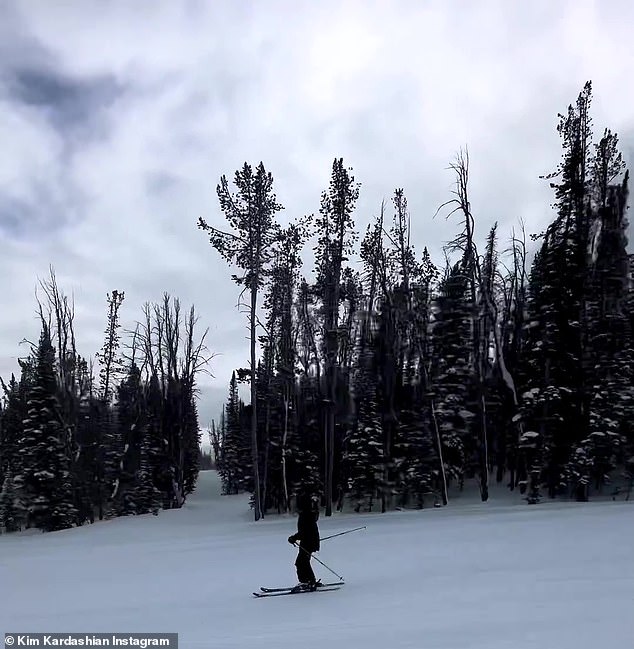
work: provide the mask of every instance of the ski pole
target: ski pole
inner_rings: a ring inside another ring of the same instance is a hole
[[[331,535],[320,539],[320,541],[324,541],[338,536],[350,533],[356,531],[364,529],[366,529],[366,526],[362,526],[364,527],[360,527],[349,530],[336,534]]]
[[[311,556],[339,579],[344,582],[344,578],[338,574],[318,558],[314,556]],[[310,555],[312,555],[312,553],[307,551],[306,549],[301,546],[297,546],[296,542],[292,544],[294,545],[305,552]]]

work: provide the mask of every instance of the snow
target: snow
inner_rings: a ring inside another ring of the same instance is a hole
[[[595,218],[591,226],[588,247],[588,251],[590,255],[592,264],[595,264],[597,260],[599,252],[599,246],[601,241],[602,229],[602,218]]]
[[[260,586],[294,585],[295,550],[286,539],[296,528],[295,516],[274,516],[254,523],[246,495],[220,497],[217,475],[211,470],[200,474],[198,489],[182,509],[139,517],[122,518],[55,533],[28,532],[0,536],[0,576],[3,596],[0,608],[0,632],[178,632],[180,649],[222,648],[295,649],[351,648],[388,649],[595,649],[600,646],[631,647],[634,637],[634,556],[634,502],[550,502],[528,507],[519,497],[493,485],[489,502],[479,503],[474,493],[451,498],[449,507],[378,514],[337,514],[320,518],[321,537],[364,525],[368,529],[324,541],[318,557],[347,579],[341,591],[262,599],[250,596]],[[325,581],[334,576],[317,563],[314,571]]]
[[[55,474],[49,471],[45,470],[42,470],[34,472],[33,476],[38,478],[42,478],[51,479],[55,478]]]

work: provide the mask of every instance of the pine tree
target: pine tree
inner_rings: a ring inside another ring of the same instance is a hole
[[[466,472],[473,473],[478,462],[478,451],[473,433],[473,422],[476,412],[472,400],[474,381],[473,368],[470,364],[471,350],[471,312],[469,301],[468,277],[463,261],[455,264],[443,282],[435,304],[435,314],[431,332],[432,360],[432,382],[434,394],[437,400],[436,414],[441,434],[444,462],[448,477],[463,487]]]
[[[214,459],[214,463],[222,484],[226,485],[226,474],[224,464],[225,435],[226,431],[225,416],[225,405],[223,404],[219,423],[217,426],[214,419],[212,422],[210,432],[210,443],[212,448]]]
[[[0,410],[0,530],[11,532],[20,530],[25,519],[25,510],[18,490],[15,485],[15,475],[19,473],[21,464],[19,451],[27,410],[26,393],[32,379],[33,358],[28,358],[20,361],[22,371],[19,383],[13,374],[7,386],[0,378],[5,393],[4,406]]]
[[[197,406],[194,393],[187,385],[184,396],[184,408],[185,408],[183,425],[184,441],[184,495],[190,495],[195,489],[201,465],[200,447],[201,435],[199,423]]]
[[[140,427],[140,434],[142,441],[140,461],[140,465],[133,493],[135,514],[139,515],[150,513],[157,515],[162,507],[162,494],[155,484],[154,475],[155,466],[157,463],[153,435],[154,429],[151,424],[145,424]]]
[[[545,474],[545,467],[549,464],[553,466],[551,458],[552,448],[560,427],[565,420],[570,391],[565,384],[560,382],[556,368],[560,334],[558,323],[558,286],[559,276],[563,271],[551,249],[551,234],[547,233],[540,249],[536,255],[529,275],[527,316],[522,373],[523,382],[520,415],[524,430],[519,440],[518,451],[526,473],[519,476],[520,492],[529,489],[528,503],[538,503],[541,499],[541,487]],[[558,474],[562,477],[563,467],[559,467]]]
[[[545,178],[559,178],[559,182],[550,184],[555,193],[557,216],[544,234],[539,256],[535,259],[529,285],[529,304],[524,393],[527,397],[522,407],[523,419],[528,431],[537,435],[536,443],[543,466],[542,477],[535,469],[532,474],[537,481],[545,480],[551,498],[566,488],[565,470],[573,445],[588,435],[588,388],[587,337],[588,325],[587,294],[588,260],[587,250],[591,223],[590,184],[590,150],[591,134],[589,110],[591,99],[591,84],[587,83],[579,96],[575,107],[570,106],[566,115],[560,115],[559,131],[564,151],[563,160],[556,171]],[[531,447],[530,456],[536,456]]]
[[[119,355],[120,339],[120,308],[124,299],[124,293],[115,290],[107,296],[108,312],[103,345],[97,357],[101,365],[99,390],[96,396],[92,420],[93,430],[87,433],[92,437],[93,448],[91,454],[94,458],[97,485],[96,494],[99,520],[125,513],[130,513],[127,508],[122,506],[127,482],[130,478],[122,472],[125,461],[126,444],[119,429],[116,410],[113,406],[113,396],[117,391],[118,380],[123,370],[123,363]]]
[[[289,486],[287,472],[287,443],[293,428],[292,410],[295,400],[295,369],[297,357],[296,332],[298,328],[294,315],[294,302],[301,264],[301,249],[308,235],[309,219],[304,219],[282,230],[271,269],[269,286],[263,303],[267,313],[265,334],[259,339],[263,348],[261,370],[258,374],[258,391],[261,407],[257,410],[264,413],[263,424],[265,449],[264,456],[264,508],[275,507],[279,510],[290,511]]]
[[[77,419],[74,434],[74,442],[76,449],[73,460],[72,469],[75,486],[75,503],[77,510],[77,523],[81,525],[88,521],[93,524],[95,515],[103,501],[100,477],[102,473],[98,460],[101,452],[99,423],[100,401],[93,391],[94,379],[92,367],[88,368],[88,363],[83,360],[78,363],[78,377],[77,381],[79,393]]]
[[[72,527],[76,513],[73,503],[72,487],[63,429],[59,416],[59,406],[54,366],[55,354],[51,341],[48,327],[44,322],[36,357],[34,383],[29,393],[28,412],[20,445],[21,466],[14,482],[19,488],[28,513],[28,526],[50,531]]]
[[[590,249],[591,261],[587,303],[588,318],[587,355],[593,376],[589,406],[589,434],[574,447],[568,467],[568,479],[579,500],[588,500],[590,486],[599,490],[610,478],[623,454],[622,450],[627,424],[634,416],[631,381],[627,377],[632,377],[632,335],[627,310],[629,264],[626,233],[627,173],[621,185],[608,184],[625,169],[616,147],[616,137],[608,131],[596,149],[600,159],[594,162],[596,172],[595,191],[597,196],[598,212]]]
[[[145,421],[144,412],[144,398],[141,371],[134,362],[129,369],[127,375],[118,387],[117,394],[117,418],[118,434],[123,445],[118,474],[118,482],[114,505],[118,515],[127,515],[137,513],[137,509],[134,496],[138,484],[141,461],[141,451]]]
[[[21,528],[21,524],[24,514],[24,508],[14,484],[13,470],[9,469],[4,475],[4,478],[0,492],[0,531],[10,532],[19,531]]]
[[[17,468],[18,456],[18,444],[23,426],[22,422],[26,414],[19,384],[13,373],[8,385],[2,383],[5,394],[5,405],[0,411],[0,475],[3,479],[9,472]]]
[[[321,396],[316,377],[301,375],[298,383],[296,396],[297,406],[293,412],[293,424],[287,438],[286,453],[287,476],[289,495],[293,494],[301,484],[308,484],[315,494],[323,495],[324,489],[322,468],[323,464],[323,416],[321,402]]]
[[[328,191],[322,193],[320,214],[316,221],[318,241],[315,251],[316,275],[316,291],[320,295],[323,307],[323,350],[325,373],[327,410],[324,423],[325,463],[325,515],[330,516],[332,512],[333,492],[335,481],[335,458],[339,447],[335,437],[337,404],[339,399],[338,389],[339,314],[345,263],[352,251],[357,238],[352,216],[359,194],[359,187],[349,170],[344,167],[343,159],[335,159],[332,166],[331,180]]]
[[[134,510],[137,515],[151,513],[157,515],[163,504],[164,496],[159,487],[160,474],[164,460],[164,445],[162,441],[161,422],[162,400],[158,379],[154,374],[143,388],[141,404],[137,425],[140,442],[139,466],[133,491]]]
[[[551,497],[561,491],[564,485],[563,470],[573,444],[587,435],[589,423],[587,419],[589,392],[589,369],[584,361],[588,348],[587,334],[586,283],[589,273],[587,252],[591,226],[590,185],[590,166],[591,120],[589,112],[592,97],[590,81],[580,93],[575,107],[569,107],[567,116],[562,116],[558,129],[563,139],[564,159],[559,169],[560,183],[552,183],[555,193],[558,216],[552,229],[553,271],[559,274],[554,286],[559,288],[555,321],[557,345],[556,360],[552,367],[554,384],[560,387],[558,395],[562,408],[564,426],[554,428],[546,475]]]
[[[103,347],[97,357],[101,364],[100,380],[101,398],[108,404],[112,394],[116,387],[118,377],[123,371],[123,362],[118,353],[120,342],[119,330],[120,326],[120,309],[126,293],[115,290],[107,296],[108,310],[108,319]]]
[[[235,233],[225,233],[207,224],[203,219],[199,219],[199,227],[209,233],[212,246],[230,263],[234,263],[245,272],[242,277],[233,276],[234,281],[250,291],[250,375],[252,416],[251,421],[251,446],[254,498],[254,513],[256,522],[262,516],[261,482],[259,469],[257,396],[256,390],[256,314],[258,303],[258,293],[265,281],[273,253],[273,244],[279,233],[279,228],[275,220],[276,213],[282,209],[273,191],[273,178],[261,162],[254,175],[252,167],[245,163],[241,171],[236,171],[234,181],[238,191],[236,196],[230,192],[227,179],[223,175],[217,189],[221,208]]]
[[[550,184],[555,191],[557,216],[544,234],[541,249],[535,259],[529,283],[528,322],[523,366],[524,388],[522,419],[530,434],[531,444],[525,445],[531,467],[531,501],[539,500],[539,483],[545,481],[551,498],[570,487],[578,500],[587,500],[591,481],[599,487],[614,466],[611,459],[620,445],[619,424],[606,409],[606,388],[612,381],[614,361],[624,349],[628,326],[624,311],[627,275],[625,228],[626,180],[622,186],[610,185],[624,168],[615,137],[607,130],[592,156],[590,119],[591,85],[588,81],[574,106],[570,106],[567,115],[560,116],[559,131],[563,140],[564,156],[559,168],[547,178],[560,178],[559,182]]]
[[[384,469],[383,446],[383,432],[378,411],[376,378],[376,370],[372,367],[373,357],[371,350],[366,350],[359,359],[354,384],[354,398],[356,409],[356,416],[352,426],[344,440],[342,461],[344,469],[345,483],[346,490],[353,502],[355,511],[372,511],[376,499],[380,494]]]
[[[246,476],[250,468],[248,457],[245,457],[244,439],[240,421],[240,400],[238,394],[238,385],[235,370],[230,381],[229,396],[225,410],[225,431],[223,449],[223,464],[224,480],[223,486],[225,494],[235,494],[245,488]]]

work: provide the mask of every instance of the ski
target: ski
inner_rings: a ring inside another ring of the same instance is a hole
[[[293,590],[294,586],[292,587],[286,587],[272,588],[260,587],[260,590],[266,593],[279,592],[287,591],[288,590]],[[323,587],[338,586],[344,585],[343,581],[338,582],[324,583],[318,587],[318,590]]]
[[[336,586],[334,587],[327,587],[319,588],[313,591],[309,590],[292,591],[291,589],[281,591],[273,592],[253,592],[254,596],[259,598],[280,596],[302,594],[333,591],[339,590],[341,586]]]

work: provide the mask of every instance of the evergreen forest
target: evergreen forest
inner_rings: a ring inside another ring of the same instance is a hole
[[[456,188],[445,203],[416,218],[449,218],[455,225],[455,237],[434,257],[423,241],[414,241],[406,191],[397,187],[364,231],[358,230],[356,206],[363,187],[341,157],[333,160],[330,179],[313,214],[283,222],[271,171],[247,163],[216,186],[221,216],[211,224],[200,217],[197,227],[230,268],[250,336],[244,367],[236,367],[228,386],[225,406],[207,433],[225,494],[250,493],[255,519],[292,510],[294,493],[305,483],[320,495],[327,516],[346,507],[361,513],[449,505],[451,493],[476,484],[483,502],[488,500],[493,483],[520,492],[529,505],[554,497],[585,501],[598,494],[629,497],[634,479],[634,255],[628,253],[628,174],[617,135],[608,128],[595,131],[591,120],[592,86],[588,81],[576,99],[557,120],[563,155],[557,167],[534,182],[549,183],[553,197],[548,227],[539,233],[521,221],[509,232],[500,232],[497,224],[483,232],[470,204],[469,152],[461,151],[450,165]],[[18,374],[2,379],[0,409],[0,532],[33,528],[54,531],[118,516],[146,514],[181,507],[195,487],[199,470],[213,465],[201,449],[203,434],[198,416],[199,374],[208,371],[211,357],[194,306],[184,312],[178,299],[166,294],[159,304],[146,304],[133,331],[121,331],[124,291],[112,290],[105,303],[103,348],[87,358],[75,347],[74,306],[51,273],[38,290],[39,340],[24,343]]]

